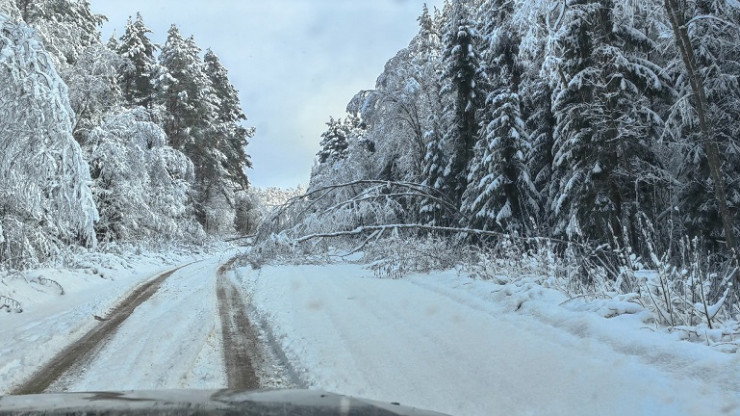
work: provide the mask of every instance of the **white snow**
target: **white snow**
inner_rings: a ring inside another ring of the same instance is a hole
[[[628,297],[611,300],[571,299],[528,278],[510,277],[489,281],[475,280],[452,271],[416,275],[397,280],[379,279],[359,264],[337,264],[325,266],[267,266],[257,271],[246,268],[237,269],[232,276],[241,286],[253,309],[252,322],[262,325],[262,339],[281,349],[274,355],[288,361],[272,364],[288,368],[275,374],[292,380],[271,380],[272,385],[294,385],[427,409],[462,416],[501,414],[510,415],[731,415],[740,413],[740,353],[725,353],[698,343],[683,342],[645,323],[646,312]],[[235,251],[226,251],[186,267],[172,275],[150,299],[137,308],[83,369],[62,379],[50,390],[215,389],[226,386],[215,285],[216,271]],[[104,316],[110,306],[143,280],[194,258],[180,255],[159,258],[149,255],[115,264],[113,256],[89,260],[101,265],[96,273],[32,271],[61,283],[66,293],[59,296],[57,286],[28,284],[6,278],[24,307],[23,314],[0,313],[0,328],[6,341],[0,345],[0,393],[7,391],[96,323],[92,315]]]
[[[677,341],[668,336],[649,330],[636,314],[607,319],[602,311],[589,312],[585,302],[570,301],[558,292],[532,284],[516,283],[498,284],[458,276],[455,271],[414,276],[400,280],[380,280],[357,264],[324,266],[266,267],[260,270],[238,269],[237,275],[252,296],[258,320],[271,324],[271,331],[308,387],[440,411],[455,415],[661,415],[738,414],[740,410],[740,354],[725,354],[702,345]],[[626,313],[638,312],[623,305],[602,306]]]
[[[189,266],[175,272],[149,300],[138,307],[125,321],[91,364],[73,380],[61,383],[66,391],[197,389],[223,389],[227,384],[222,355],[221,335],[216,287],[217,268],[228,260],[228,252]]]
[[[36,270],[8,276],[0,276],[0,294],[20,302],[23,313],[8,313],[0,310],[0,332],[4,341],[0,345],[0,394],[8,391],[32,374],[39,366],[96,325],[95,315],[104,317],[114,305],[140,283],[180,264],[202,258],[204,254],[195,254],[183,252],[174,252],[164,255],[150,254],[131,256],[117,256],[92,253],[77,259],[78,269],[63,268]],[[39,277],[52,279],[65,290],[62,296],[57,286],[26,283]]]

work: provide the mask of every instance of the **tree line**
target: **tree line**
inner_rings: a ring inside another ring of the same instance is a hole
[[[121,36],[102,43],[100,28],[106,17],[92,13],[87,0],[0,0],[0,146],[3,150],[0,170],[0,264],[22,265],[50,259],[70,245],[90,246],[102,242],[131,242],[145,240],[200,240],[208,234],[229,233],[247,220],[236,217],[250,214],[239,208],[249,197],[244,193],[250,184],[245,170],[252,165],[245,149],[255,130],[244,126],[246,118],[225,67],[213,51],[202,52],[192,36],[185,39],[174,24],[170,29],[164,46],[154,44],[140,14],[129,20]]]
[[[666,0],[660,3],[625,0],[457,0],[445,2],[442,10],[424,8],[419,20],[419,34],[387,63],[373,90],[359,92],[349,103],[345,119],[330,119],[308,190],[364,179],[417,183],[429,188],[428,197],[402,195],[389,204],[395,222],[493,231],[526,237],[548,237],[615,248],[628,246],[640,254],[677,252],[684,237],[696,238],[707,252],[729,254],[734,247],[740,202],[740,4],[724,0]],[[451,211],[440,198],[457,208]]]

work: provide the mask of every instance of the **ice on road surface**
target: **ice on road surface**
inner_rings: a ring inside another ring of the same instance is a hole
[[[650,335],[648,330],[635,328],[635,354],[592,335],[588,320],[574,322],[583,328],[573,330],[574,323],[558,315],[558,304],[552,306],[552,320],[544,319],[548,308],[534,313],[504,308],[495,285],[457,277],[452,271],[398,280],[373,279],[371,272],[354,265],[265,267],[261,270],[239,269],[236,274],[250,294],[260,322],[268,322],[275,339],[309,387],[439,411],[461,416],[490,415],[740,415],[740,361],[736,355],[723,354],[693,343],[678,349],[674,357],[671,346],[683,344],[664,336],[657,358],[640,354],[641,348],[656,340],[641,342],[641,331]],[[673,364],[694,358],[702,364],[689,370]],[[594,316],[607,334],[612,320]]]

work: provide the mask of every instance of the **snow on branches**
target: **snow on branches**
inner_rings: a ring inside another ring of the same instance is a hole
[[[94,179],[94,193],[102,217],[97,226],[99,238],[106,240],[131,241],[163,238],[174,239],[191,238],[202,233],[195,219],[190,197],[192,191],[191,182],[195,176],[192,162],[183,154],[167,145],[164,131],[150,120],[150,114],[141,106],[110,115],[104,123],[90,134],[89,157]]]
[[[89,187],[90,177],[81,149],[72,135],[75,116],[70,105],[66,86],[60,77],[51,59],[33,30],[24,24],[12,22],[0,15],[0,82],[0,167],[0,219],[2,223],[3,241],[0,253],[0,260],[16,264],[44,260],[69,244],[95,244],[94,225],[99,216]]]

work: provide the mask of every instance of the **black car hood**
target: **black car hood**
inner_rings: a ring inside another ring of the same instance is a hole
[[[0,396],[0,415],[195,415],[298,416],[328,415],[355,416],[438,416],[443,415],[439,413],[410,408],[393,403],[386,403],[349,397],[322,391],[298,390],[246,391],[213,390],[209,391],[193,390],[167,390],[157,391],[60,393],[20,396]]]

